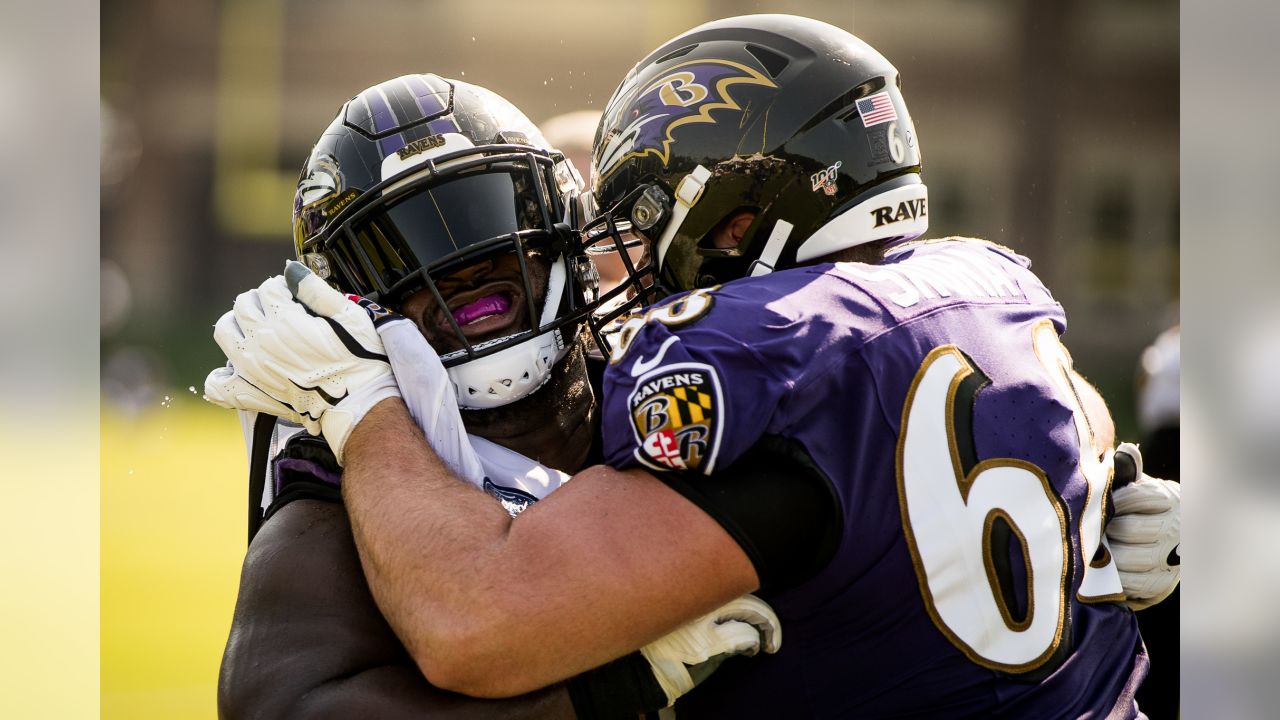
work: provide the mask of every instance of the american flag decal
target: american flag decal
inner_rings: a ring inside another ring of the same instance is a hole
[[[882,123],[897,120],[898,116],[891,100],[887,92],[882,92],[857,101],[857,107],[865,128]]]

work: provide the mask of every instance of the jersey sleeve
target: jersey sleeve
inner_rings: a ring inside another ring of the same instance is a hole
[[[731,291],[727,298],[705,290],[651,311],[623,338],[627,340],[604,373],[603,428],[605,461],[615,468],[644,467],[719,523],[736,541],[755,567],[763,590],[786,589],[805,581],[827,562],[842,531],[838,497],[828,477],[813,462],[805,448],[776,434],[782,427],[780,405],[801,381],[811,353],[784,316],[771,313],[759,300]]]
[[[641,465],[655,471],[677,470],[709,475],[734,461],[762,435],[791,382],[774,374],[758,351],[742,339],[733,326],[718,322],[729,309],[712,308],[713,295],[706,293],[707,307],[701,316],[687,309],[675,314],[681,322],[669,322],[671,317],[650,311],[637,329],[625,336],[628,341],[605,370],[602,427],[605,463],[620,469]]]
[[[273,487],[272,499],[264,511],[262,522],[266,522],[282,508],[297,500],[317,500],[341,503],[340,487],[342,470],[327,443],[323,438],[301,432],[292,434],[278,453],[274,455],[270,465],[271,488]]]

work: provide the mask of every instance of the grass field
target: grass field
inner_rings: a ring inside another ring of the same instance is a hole
[[[242,436],[234,414],[211,406],[184,392],[140,417],[130,418],[104,407],[101,430],[101,717],[125,720],[216,718],[215,691],[219,660],[227,635],[245,543],[246,472]]]

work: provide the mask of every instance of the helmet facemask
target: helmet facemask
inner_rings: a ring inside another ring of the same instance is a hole
[[[355,191],[318,236],[307,242],[302,259],[337,285],[400,311],[411,297],[425,293],[441,311],[448,342],[435,342],[458,390],[459,403],[463,408],[482,409],[507,404],[540,388],[596,304],[596,278],[576,235],[565,221],[573,219],[575,197],[562,155],[539,148],[505,143],[475,147],[462,135],[451,135],[439,152],[415,159],[389,155],[383,164],[394,172],[362,194]],[[463,327],[471,322],[450,298],[449,279],[468,266],[515,257],[519,270],[515,286],[491,296],[488,309],[471,311],[511,316],[510,332],[477,336]]]

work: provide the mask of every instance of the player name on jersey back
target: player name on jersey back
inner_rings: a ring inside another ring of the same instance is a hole
[[[952,298],[1026,298],[1017,283],[996,261],[990,251],[996,247],[981,240],[972,243],[952,244],[927,254],[916,253],[901,262],[890,265],[867,265],[856,263],[837,263],[836,268],[839,272],[870,285],[869,290],[882,295],[899,307],[910,308],[924,301]],[[918,243],[909,249],[927,248],[929,243]]]

